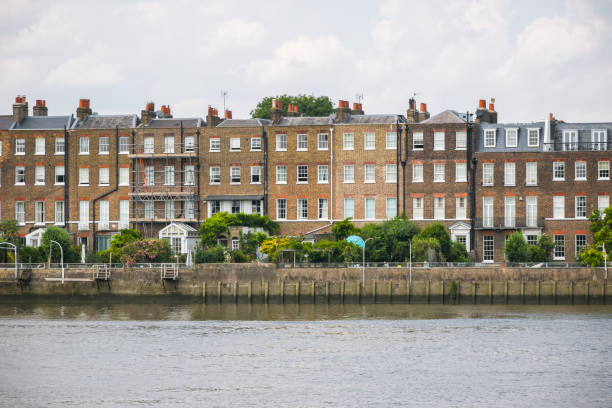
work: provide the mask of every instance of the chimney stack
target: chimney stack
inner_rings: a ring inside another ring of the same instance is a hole
[[[497,123],[497,112],[494,110],[495,98],[491,98],[491,103],[489,104],[489,108],[487,111],[486,103],[486,99],[480,99],[479,102],[478,108],[476,111],[474,123]]]
[[[13,121],[19,123],[23,119],[28,116],[28,104],[26,100],[26,95],[18,95],[15,99],[15,103],[13,106]]]
[[[48,109],[46,106],[46,101],[44,100],[36,100],[36,104],[33,108],[33,116],[48,116]]]
[[[364,115],[364,113],[363,108],[361,103],[353,103],[353,109],[351,113],[351,114],[356,115]]]
[[[299,110],[298,105],[294,102],[290,103],[289,104],[285,116],[291,117],[295,117],[299,116]]]
[[[272,102],[272,106],[270,112],[270,118],[273,124],[277,124],[280,120],[283,114],[282,107],[282,102],[275,99],[273,99]]]
[[[141,121],[144,125],[148,124],[151,120],[156,118],[155,107],[155,106],[154,102],[147,102],[145,110],[141,110]]]
[[[351,111],[349,107],[349,102],[345,100],[339,100],[338,104],[338,108],[336,110],[336,122],[343,123],[349,116],[351,112]]]
[[[418,123],[419,121],[419,116],[418,112],[416,108],[416,101],[414,98],[410,98],[409,101],[409,108],[407,111],[407,115],[406,115],[408,124],[409,123]]]
[[[76,113],[77,117],[80,121],[84,121],[87,117],[88,116],[92,114],[92,111],[90,107],[90,100],[88,99],[80,99],[78,109],[77,107]]]
[[[418,113],[418,122],[422,122],[430,118],[430,114],[427,110],[427,104],[425,103],[420,103],[420,110]]]
[[[226,109],[225,112],[225,119],[232,119],[232,111]]]
[[[210,106],[208,106],[208,110],[206,118],[206,123],[208,127],[215,127],[222,122],[218,115],[218,110]]]

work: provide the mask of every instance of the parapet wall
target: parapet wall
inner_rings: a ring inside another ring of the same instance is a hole
[[[0,296],[8,297],[47,296],[186,296],[206,302],[305,303],[319,302],[408,303],[458,303],[605,303],[607,285],[602,268],[506,268],[502,267],[440,268],[366,268],[366,280],[362,285],[362,268],[279,268],[270,264],[202,264],[192,268],[180,269],[177,280],[162,279],[160,267],[127,268],[113,269],[110,280],[95,280],[92,268],[66,269],[63,284],[60,269],[34,269],[29,279],[15,280],[13,269],[0,269]]]

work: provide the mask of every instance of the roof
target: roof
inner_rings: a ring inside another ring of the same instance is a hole
[[[399,120],[400,123],[405,123],[406,119],[403,115],[389,114],[378,114],[358,115],[348,114],[346,117],[344,122],[337,122],[335,113],[328,116],[318,117],[282,117],[276,126],[323,126],[336,124],[338,125],[379,124],[394,124]]]
[[[189,225],[182,223],[171,223],[159,231],[159,236],[161,236],[165,233],[167,233],[172,234],[173,232],[180,233],[184,233],[188,235],[193,235],[193,234],[198,232],[197,230]]]
[[[338,124],[394,124],[398,122],[400,123],[404,123],[407,121],[403,115],[389,114],[378,114],[356,115],[350,114],[345,121]]]
[[[0,115],[0,129],[9,129],[11,126],[13,122],[13,116],[11,115]]]
[[[106,129],[119,127],[120,128],[134,128],[138,123],[138,116],[133,114],[123,115],[100,115],[95,114],[87,116],[83,121],[77,119],[73,125],[73,129]]]
[[[205,197],[204,201],[212,201],[219,200],[223,201],[238,200],[261,200],[264,198],[263,195],[210,195],[206,197]]]
[[[182,128],[192,128],[201,127],[205,125],[204,119],[200,118],[158,118],[152,120],[147,124],[143,124],[144,127],[155,128],[180,128],[182,123]]]
[[[73,116],[27,116],[18,123],[14,123],[10,129],[15,130],[46,130],[70,128],[74,120]]]
[[[276,126],[324,126],[333,124],[332,114],[331,116],[317,117],[282,117],[277,124],[273,124]]]
[[[531,122],[529,123],[479,123],[477,129],[476,148],[475,152],[513,152],[542,151],[546,135],[545,122]],[[506,134],[508,129],[516,129],[517,133],[516,146],[506,146]],[[495,130],[494,135],[495,142],[493,147],[484,147],[484,138],[485,130]],[[538,142],[536,146],[529,146],[528,139],[528,133],[529,129],[539,129]]]
[[[270,120],[266,119],[259,119],[256,118],[252,119],[227,119],[221,122],[217,127],[251,127],[267,126],[271,124]]]
[[[428,119],[419,123],[430,124],[439,124],[460,123],[466,123],[466,114],[462,113],[458,113],[457,111],[451,110],[446,110],[433,116]]]

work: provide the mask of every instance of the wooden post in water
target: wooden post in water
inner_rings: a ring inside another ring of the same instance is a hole
[[[327,303],[329,304],[330,302],[330,282],[328,281],[326,281],[325,290],[325,294]]]
[[[295,291],[296,300],[297,304],[300,304],[300,290],[301,282],[299,279],[296,284]]]
[[[234,303],[238,303],[238,282],[236,281],[234,281],[233,293],[234,299]]]
[[[285,281],[284,279],[280,281],[280,291],[281,303],[284,304],[285,302],[285,290],[284,292],[285,286]]]
[[[344,304],[345,288],[345,280],[342,280],[341,282],[340,291],[341,303]]]
[[[460,304],[461,302],[461,280],[458,280],[457,283],[457,304]]]
[[[430,281],[429,278],[426,282],[426,288],[425,286],[426,292],[426,303],[429,304],[430,302]]]
[[[538,280],[536,282],[536,293],[537,303],[540,304],[541,302],[541,282],[542,281]]]
[[[392,300],[392,280],[389,280],[388,283],[388,291],[389,303],[393,303]]]
[[[248,302],[249,304],[252,303],[252,282],[250,279],[248,282],[248,292],[247,294],[248,298]]]
[[[373,303],[376,303],[376,291],[377,281],[375,278],[372,282],[372,295]]]
[[[554,304],[557,304],[557,282],[555,279],[553,282],[553,292]]]
[[[445,284],[443,279],[441,282],[440,294],[441,298],[441,304],[443,304],[445,303],[444,292],[444,288]]]
[[[523,280],[521,280],[521,294],[522,304],[525,304],[525,281]]]
[[[203,303],[206,304],[207,300],[206,298],[207,284],[205,280],[202,285],[203,289],[202,291]]]
[[[409,305],[411,302],[411,285],[410,281],[407,280],[406,283],[406,289],[407,301]]]
[[[315,282],[313,279],[311,286],[312,301],[314,305],[316,302],[315,283]]]
[[[477,285],[476,281],[473,281],[473,304],[477,304]]]
[[[505,281],[504,292],[505,304],[508,304],[509,286],[508,280]]]
[[[604,280],[603,283],[601,291],[602,300],[602,304],[605,305],[606,303],[606,290],[607,280]]]
[[[570,281],[569,284],[569,292],[570,304],[574,305],[574,295],[573,281]]]
[[[585,304],[590,304],[590,293],[589,295],[590,287],[590,282],[586,281],[588,282],[585,282]]]
[[[221,283],[219,280],[217,283],[217,297],[218,303],[222,303]]]
[[[264,287],[264,300],[265,304],[268,304],[269,302],[269,281],[266,281]]]
[[[361,283],[360,281],[356,281],[357,291],[358,303],[361,304]]]
[[[492,280],[489,280],[489,303],[492,304],[493,304],[493,287]]]

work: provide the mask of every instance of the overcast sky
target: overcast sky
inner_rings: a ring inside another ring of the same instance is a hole
[[[0,20],[0,65],[1,113],[10,113],[15,94],[26,94],[31,107],[35,99],[46,99],[50,115],[73,114],[80,98],[90,98],[93,110],[99,113],[139,113],[147,101],[170,105],[175,116],[205,116],[208,104],[223,109],[222,90],[228,90],[227,104],[236,118],[247,117],[260,98],[267,95],[305,93],[352,101],[362,93],[365,113],[405,113],[410,95],[416,93],[417,102],[426,102],[432,115],[445,109],[474,110],[479,99],[495,98],[500,122],[539,120],[551,113],[565,121],[612,121],[612,0],[590,1],[393,1],[216,1],[52,1],[4,0]]]

